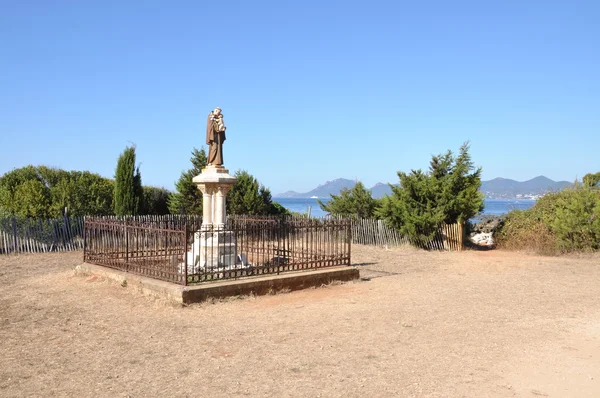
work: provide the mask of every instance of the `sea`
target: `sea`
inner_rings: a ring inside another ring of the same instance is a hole
[[[273,198],[273,201],[277,202],[287,209],[294,212],[306,214],[309,213],[314,217],[322,217],[328,214],[320,208],[318,201],[327,202],[330,198]],[[484,199],[485,207],[483,213],[485,215],[502,215],[514,210],[525,210],[530,208],[534,205],[536,201],[527,199],[511,200],[489,199]]]

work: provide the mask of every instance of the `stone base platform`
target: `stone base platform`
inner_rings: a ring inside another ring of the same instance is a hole
[[[282,274],[213,282],[205,282],[199,285],[185,286],[179,285],[87,263],[83,263],[75,268],[76,274],[89,275],[94,275],[114,280],[120,283],[127,282],[127,287],[137,289],[145,295],[168,300],[183,305],[201,302],[211,298],[221,298],[240,295],[264,295],[283,290],[299,290],[312,287],[316,287],[336,281],[349,281],[359,278],[359,271],[356,267],[340,266],[307,271],[291,272]]]

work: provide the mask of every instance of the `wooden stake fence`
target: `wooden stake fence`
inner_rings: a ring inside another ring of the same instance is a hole
[[[16,217],[0,218],[0,254],[58,252],[82,250],[84,246],[83,233],[84,217],[66,217],[54,219],[36,219]],[[121,220],[134,222],[138,225],[150,225],[162,228],[178,228],[186,224],[191,231],[199,230],[202,222],[201,216],[191,215],[142,215],[121,217],[111,216],[105,216],[93,217],[97,220]]]
[[[371,245],[382,247],[389,247],[405,245],[410,245],[411,241],[408,237],[401,234],[395,229],[386,224],[383,220],[369,219],[356,219],[352,221],[352,243],[356,244]],[[424,244],[418,245],[426,249],[433,250],[460,251],[464,249],[464,224],[443,224],[434,236],[432,240]]]
[[[63,218],[46,220],[11,217],[9,218],[0,219],[0,254],[21,253],[59,252],[77,250],[83,249],[83,217],[75,218]]]
[[[407,237],[402,235],[395,229],[386,224],[383,220],[369,219],[356,219],[352,221],[352,243],[367,245],[373,245],[382,247],[387,246],[393,246],[408,245],[410,243]]]

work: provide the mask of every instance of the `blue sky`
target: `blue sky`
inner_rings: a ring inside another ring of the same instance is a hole
[[[501,176],[522,181],[542,174],[556,180],[572,180],[600,169],[600,2],[596,1],[259,1],[51,1],[3,0],[0,23],[0,173],[29,164],[43,164],[68,169],[89,170],[112,178],[119,154],[130,142],[136,143],[143,183],[172,189],[182,170],[189,168],[191,148],[204,146],[206,116],[214,106],[222,107],[228,129],[224,150],[225,166],[232,171],[245,168],[276,194],[288,190],[306,191],[323,182],[340,177],[362,180],[368,187],[378,182],[397,182],[396,172],[427,167],[431,155],[457,148],[470,139],[473,160],[483,168],[483,180]]]

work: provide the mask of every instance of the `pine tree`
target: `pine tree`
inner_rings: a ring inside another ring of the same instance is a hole
[[[258,180],[246,171],[241,170],[234,173],[237,180],[227,195],[227,202],[226,202],[228,214],[237,215],[284,215],[289,213],[286,209],[273,202],[271,193],[269,189],[260,184]]]
[[[596,172],[598,173],[590,173],[586,174],[583,178],[583,186],[589,188],[596,188],[600,187],[600,172]]]
[[[458,156],[454,157],[451,151],[432,157],[429,172],[424,172],[420,170],[413,170],[409,173],[399,172],[400,186],[392,186],[392,195],[383,199],[380,207],[375,211],[379,216],[408,236],[417,244],[425,242],[433,237],[442,221],[448,224],[465,222],[484,209],[483,195],[478,190],[481,184],[481,168],[475,168],[468,152],[469,146],[468,142],[461,146]]]
[[[347,217],[366,218],[372,218],[378,201],[372,197],[371,192],[365,188],[362,182],[357,182],[352,189],[343,188],[339,195],[331,195],[331,199],[325,203],[319,200],[318,202],[322,210],[335,215]]]
[[[135,146],[127,147],[119,157],[115,173],[114,198],[113,203],[114,209],[114,213],[119,216],[128,215],[138,215],[143,209],[143,191],[141,177],[139,167],[136,168],[135,163],[136,159]]]
[[[175,186],[177,192],[171,193],[168,200],[168,209],[171,214],[181,214],[181,213],[202,215],[202,193],[193,181],[194,177],[200,174],[203,168],[206,167],[207,159],[206,153],[204,149],[199,150],[193,147],[192,156],[190,160],[193,166],[191,169],[182,172],[180,177]]]

